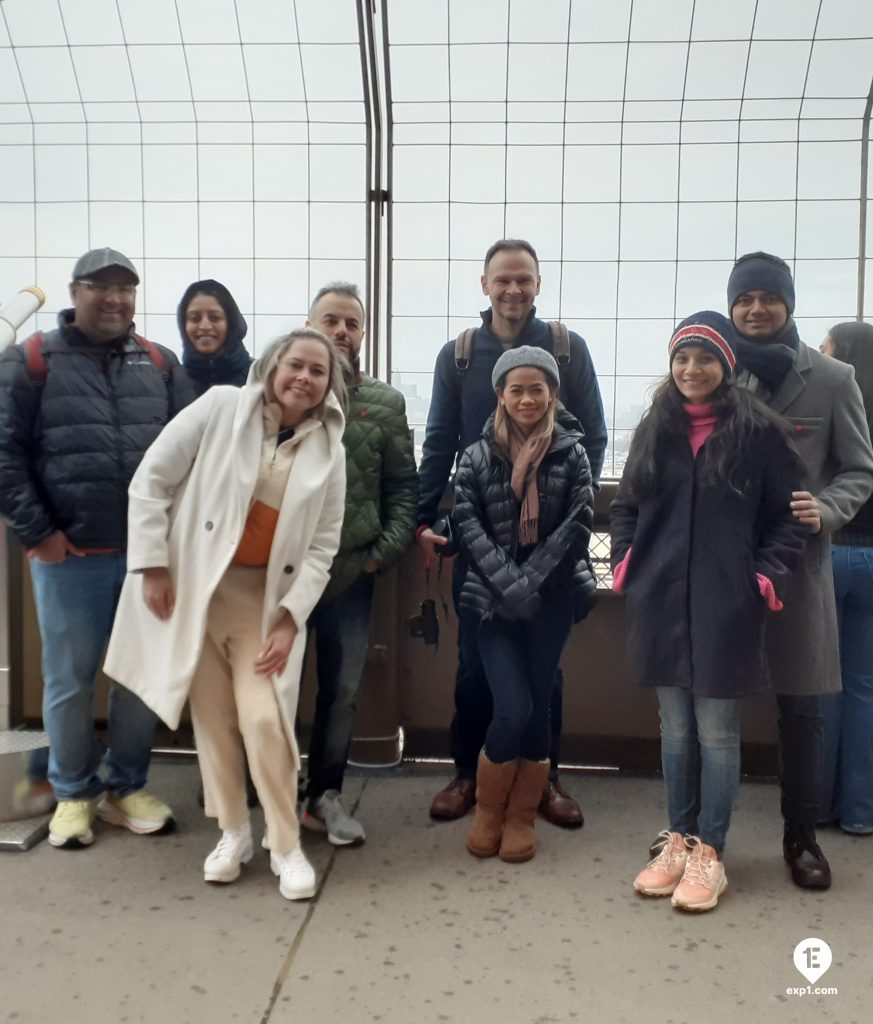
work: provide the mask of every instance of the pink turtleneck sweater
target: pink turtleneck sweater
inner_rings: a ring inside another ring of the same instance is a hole
[[[712,402],[698,405],[685,403],[684,408],[689,418],[688,438],[695,460],[700,449],[711,434],[716,424],[716,416],[712,414]],[[767,606],[772,611],[781,611],[784,605],[777,596],[771,580],[762,574],[756,573],[759,591]],[[632,548],[614,569],[612,589],[617,593],[621,592],[628,567]]]

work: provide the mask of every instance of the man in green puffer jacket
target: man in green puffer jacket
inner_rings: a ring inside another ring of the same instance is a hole
[[[364,828],[342,807],[341,792],[354,722],[356,696],[366,658],[375,573],[396,561],[414,539],[418,494],[416,467],[403,396],[397,389],[360,372],[359,355],[363,335],[364,309],[356,285],[335,281],[320,289],[313,300],[307,325],[324,332],[346,357],[349,400],[344,440],[347,459],[346,516],[328,587],[308,622],[315,635],[318,686],[315,717],[309,750],[307,790],[301,825],[326,834],[333,845],[360,844],[365,838]]]

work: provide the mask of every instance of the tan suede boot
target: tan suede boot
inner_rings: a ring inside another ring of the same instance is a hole
[[[490,761],[483,750],[480,754],[477,768],[475,817],[467,842],[467,849],[472,855],[482,858],[495,856],[499,852],[508,796],[518,767],[518,761],[514,760],[499,764]]]
[[[499,850],[500,860],[515,863],[531,860],[535,854],[534,828],[538,806],[541,800],[549,770],[549,761],[535,762],[523,759],[518,762],[519,766],[508,800],[503,835]]]

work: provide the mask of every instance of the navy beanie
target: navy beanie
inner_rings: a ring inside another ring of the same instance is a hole
[[[734,306],[739,297],[747,292],[760,290],[779,296],[786,305],[789,315],[793,314],[795,306],[795,295],[794,284],[789,266],[781,259],[773,255],[761,251],[743,255],[736,262],[730,274],[727,289],[728,309],[732,312]]]
[[[725,377],[730,377],[736,366],[736,352],[737,342],[736,333],[732,323],[725,316],[714,311],[704,310],[687,317],[676,326],[668,347],[671,365],[677,351],[687,346],[699,346],[709,351],[718,357],[724,367]]]

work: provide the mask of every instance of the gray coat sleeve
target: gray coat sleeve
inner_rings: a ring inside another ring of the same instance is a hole
[[[873,493],[873,452],[861,393],[852,374],[846,375],[834,397],[830,459],[833,470],[830,482],[816,494],[820,507],[823,533],[829,534],[848,523]]]

